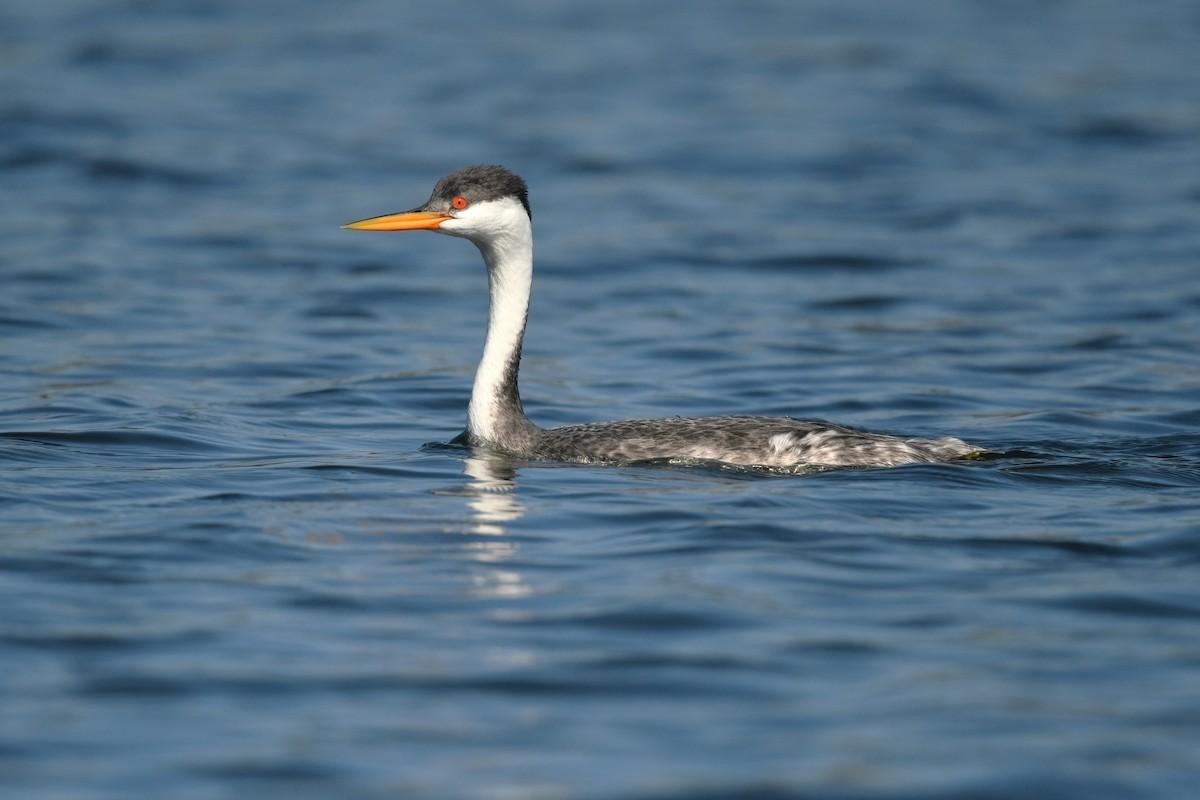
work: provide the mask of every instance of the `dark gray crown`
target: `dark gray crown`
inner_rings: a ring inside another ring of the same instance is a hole
[[[462,195],[472,203],[503,199],[509,197],[517,198],[531,217],[527,186],[523,179],[505,168],[497,165],[479,165],[460,169],[440,179],[436,185],[426,207],[449,208],[452,200],[457,196]]]

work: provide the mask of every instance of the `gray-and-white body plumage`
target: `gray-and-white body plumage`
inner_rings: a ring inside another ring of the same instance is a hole
[[[957,438],[911,439],[867,432],[824,422],[753,416],[650,419],[584,424],[541,429],[525,416],[518,389],[518,373],[532,282],[532,226],[526,185],[519,177],[497,165],[464,168],[440,180],[426,203],[413,211],[362,220],[346,227],[367,230],[429,230],[469,239],[479,248],[487,267],[490,293],[489,317],[483,353],[470,398],[467,429],[459,441],[521,458],[588,463],[624,463],[652,459],[707,459],[739,465],[784,468],[804,466],[892,466],[906,463],[951,461],[981,451]]]

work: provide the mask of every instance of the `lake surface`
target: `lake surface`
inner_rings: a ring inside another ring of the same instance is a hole
[[[1200,18],[1193,2],[834,2],[652,3],[120,2],[15,0],[0,10],[0,286],[0,782],[20,798],[1107,798],[1186,798],[1200,782]],[[442,173],[481,161],[507,164],[531,183],[538,263],[522,386],[528,413],[543,425],[618,418],[723,413],[809,416],[912,436],[958,435],[997,454],[976,462],[780,477],[712,467],[581,467],[506,461],[446,445],[461,429],[486,312],[484,269],[469,243],[427,234],[370,235],[339,230],[347,221],[419,205]]]

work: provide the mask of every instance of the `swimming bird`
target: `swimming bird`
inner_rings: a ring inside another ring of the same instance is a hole
[[[454,441],[518,458],[581,463],[614,464],[656,459],[713,460],[730,464],[769,468],[890,466],[908,463],[952,461],[981,451],[957,438],[917,439],[868,432],[825,422],[761,416],[732,416],[627,420],[540,428],[525,415],[518,387],[518,373],[529,307],[533,272],[533,234],[527,185],[520,177],[498,165],[465,167],[438,180],[429,199],[415,210],[365,219],[343,226],[354,230],[379,231],[427,230],[470,240],[479,250],[486,265],[490,294],[490,308],[482,358],[478,366],[469,403],[466,431]]]

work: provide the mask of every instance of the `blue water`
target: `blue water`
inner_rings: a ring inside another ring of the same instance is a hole
[[[14,0],[0,9],[0,743],[0,784],[19,798],[1185,798],[1200,779],[1200,12],[1192,2],[761,2],[463,3]],[[531,182],[539,262],[523,379],[527,411],[542,424],[674,414],[742,413],[811,416],[908,435],[957,435],[1000,455],[981,462],[777,477],[711,468],[600,468],[508,462],[441,445],[461,431],[486,308],[484,273],[472,246],[443,236],[352,234],[341,223],[420,204],[439,175],[478,161],[505,163]]]

